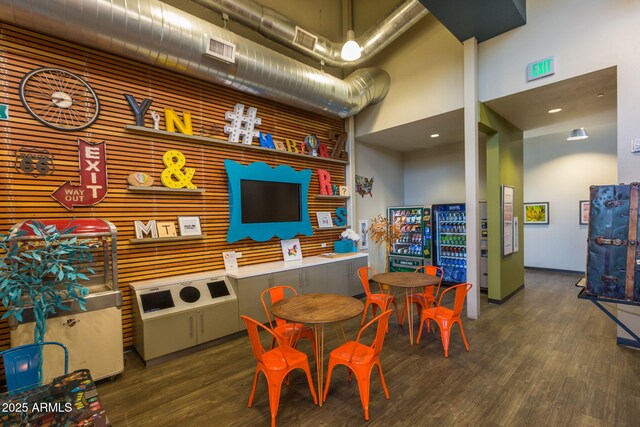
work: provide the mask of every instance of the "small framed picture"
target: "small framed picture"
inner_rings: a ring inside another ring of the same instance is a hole
[[[368,249],[368,220],[366,219],[359,219],[358,222],[358,228],[357,232],[360,234],[359,249]]]
[[[202,235],[200,220],[198,216],[178,216],[178,221],[180,233],[181,236],[197,236]]]
[[[289,239],[287,240],[281,240],[281,245],[283,256],[285,262],[298,260],[302,260],[302,254],[299,239]]]
[[[333,223],[330,212],[317,212],[316,215],[317,215],[318,225],[319,228],[328,228],[333,227]]]
[[[579,224],[582,225],[588,225],[589,221],[590,204],[590,200],[581,200],[583,201],[579,201]]]
[[[537,202],[535,203],[524,203],[524,224],[549,224],[549,202]]]
[[[170,237],[177,237],[175,222],[171,221],[156,221],[157,230],[157,234],[159,238]]]

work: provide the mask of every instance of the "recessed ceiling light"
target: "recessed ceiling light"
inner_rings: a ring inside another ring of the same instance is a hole
[[[562,108],[556,108],[548,110],[549,115],[550,114],[554,114],[559,112],[562,111]]]
[[[600,92],[602,93],[599,93],[595,96],[599,97],[599,98],[604,96],[604,93]]]
[[[436,138],[440,136],[438,133],[433,133],[435,134],[431,134],[430,137],[432,138]]]

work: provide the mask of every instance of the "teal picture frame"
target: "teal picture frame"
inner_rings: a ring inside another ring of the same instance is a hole
[[[310,236],[314,235],[308,209],[308,194],[312,172],[308,169],[297,171],[288,165],[281,165],[274,168],[262,162],[254,162],[246,166],[228,159],[224,163],[228,178],[229,196],[230,221],[226,241],[231,243],[246,238],[261,242],[277,237],[281,239],[290,239],[300,234]],[[300,184],[300,221],[286,222],[242,223],[241,186],[241,180],[248,180],[267,181]]]

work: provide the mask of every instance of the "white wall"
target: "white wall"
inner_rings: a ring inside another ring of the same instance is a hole
[[[390,74],[391,84],[389,92],[382,102],[368,107],[356,116],[356,136],[364,135],[463,108],[463,56],[462,45],[430,13],[374,58],[370,65],[382,68]]]
[[[524,225],[524,242],[525,266],[578,271],[586,271],[587,237],[587,225],[579,225],[579,200],[589,200],[589,185],[615,184],[617,177],[616,138],[616,127],[614,123],[604,126],[587,128],[590,138],[586,140],[570,142],[566,141],[567,132],[563,131],[530,138],[524,137],[524,202],[549,202],[549,225]]]
[[[355,198],[355,220],[366,219],[370,220],[380,214],[386,217],[386,207],[404,204],[403,171],[402,153],[375,146],[365,145],[356,141],[355,148],[355,174],[369,178],[374,177],[372,196],[367,195],[362,197],[353,190],[351,198]],[[369,262],[377,271],[385,271],[385,249],[375,244],[369,239]]]
[[[640,181],[640,153],[630,154],[630,140],[640,137],[640,79],[637,74],[640,69],[640,32],[637,27],[640,20],[640,2],[631,0],[536,0],[527,3],[527,25],[479,44],[479,97],[481,101],[493,99],[501,96],[613,66],[617,66],[618,104],[617,127],[617,182]],[[526,63],[555,54],[557,60],[556,75],[527,84],[524,77]],[[618,318],[640,334],[640,308],[628,307],[620,313]],[[619,337],[630,338],[627,334],[619,330]]]
[[[462,143],[455,143],[437,146],[428,149],[406,153],[404,157],[404,181],[405,205],[426,205],[446,203],[465,203],[464,147]]]

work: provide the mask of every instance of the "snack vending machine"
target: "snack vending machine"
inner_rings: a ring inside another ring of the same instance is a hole
[[[453,284],[466,282],[466,219],[465,204],[448,204],[432,205],[432,211],[433,217],[432,221],[433,229],[433,265],[440,267],[444,270],[444,274],[443,283]]]
[[[431,265],[431,208],[420,206],[407,206],[405,207],[392,207],[388,208],[388,217],[389,221],[399,228],[401,235],[395,242],[392,242],[392,248],[389,255],[389,271],[413,271],[418,267],[424,265]]]

